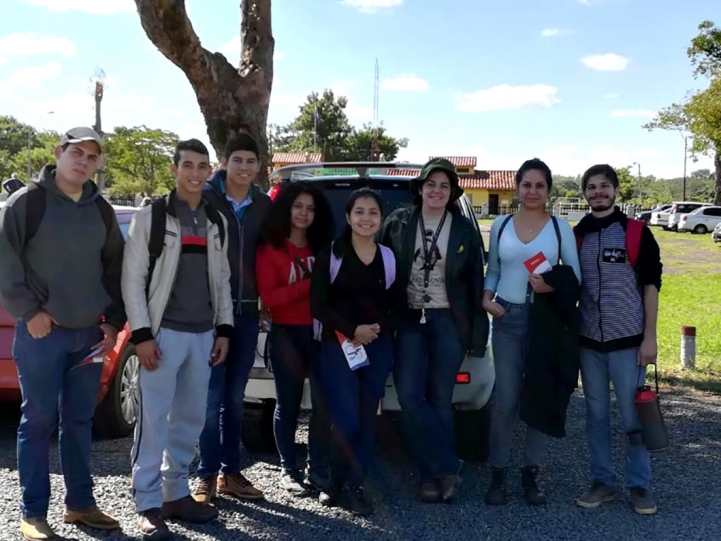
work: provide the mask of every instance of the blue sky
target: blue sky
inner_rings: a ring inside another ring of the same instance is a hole
[[[273,0],[273,25],[276,42],[275,76],[269,121],[282,124],[292,120],[308,92],[330,88],[349,97],[348,117],[357,126],[372,119],[375,58],[380,59],[380,118],[391,135],[410,139],[398,159],[423,162],[430,155],[477,155],[479,169],[514,169],[531,156],[544,158],[556,174],[577,174],[598,161],[623,166],[640,162],[642,173],[666,178],[683,174],[683,137],[676,132],[648,132],[640,127],[658,110],[706,82],[694,80],[685,51],[701,20],[721,16],[716,0],[629,0]],[[208,139],[194,94],[182,72],[160,54],[143,33],[133,0],[1,0],[0,11],[0,112],[44,128],[61,129],[94,122],[90,79],[98,66],[107,73],[108,85],[104,107],[104,128],[139,124],[176,131],[180,136]],[[185,0],[193,25],[205,48],[223,52],[233,64],[238,62],[239,0]],[[689,160],[689,171],[711,165],[706,157],[695,164]]]

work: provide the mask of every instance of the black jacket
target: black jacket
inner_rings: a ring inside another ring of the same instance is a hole
[[[482,297],[484,281],[484,265],[481,240],[477,228],[454,207],[447,252],[448,256],[445,269],[447,294],[453,316],[464,342],[464,348],[475,356],[481,357],[485,354],[489,333],[489,319],[482,307]],[[420,210],[416,206],[396,210],[385,221],[379,234],[380,242],[394,250],[398,269],[396,279],[404,297],[401,309],[401,321],[409,310],[406,294],[411,272]]]
[[[235,314],[245,313],[258,314],[258,295],[255,277],[255,266],[256,252],[262,224],[270,208],[271,203],[270,198],[255,185],[251,185],[250,195],[253,201],[246,210],[242,220],[238,218],[226,196],[223,187],[226,177],[226,171],[220,169],[206,185],[203,194],[203,198],[226,216],[228,224],[228,255],[231,271],[231,291]]]
[[[529,327],[520,412],[521,419],[534,429],[554,437],[564,437],[567,409],[571,395],[577,386],[580,362],[577,301],[579,297],[580,285],[572,268],[565,265],[557,265],[543,275],[545,282],[556,290],[552,293],[535,295],[529,314]]]

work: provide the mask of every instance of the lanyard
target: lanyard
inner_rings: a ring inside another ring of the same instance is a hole
[[[422,213],[422,211],[419,217],[424,255],[424,264],[422,268],[424,271],[424,289],[428,288],[429,284],[430,273],[437,261],[431,261],[437,246],[437,242],[444,225],[448,211],[445,211],[432,238],[430,246],[428,246],[425,230],[425,225]],[[426,296],[424,290],[424,301],[428,302],[425,298]]]

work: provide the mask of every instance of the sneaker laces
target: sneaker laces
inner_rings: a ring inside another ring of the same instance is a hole
[[[195,492],[198,494],[210,494],[213,486],[213,479],[214,478],[210,477],[205,479],[201,479],[198,483]]]

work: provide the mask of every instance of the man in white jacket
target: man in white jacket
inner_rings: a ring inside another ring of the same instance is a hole
[[[144,538],[158,540],[172,537],[164,519],[175,519],[193,523],[203,523],[214,519],[218,513],[216,508],[195,502],[190,495],[187,479],[189,465],[195,454],[195,446],[205,422],[208,386],[212,366],[225,362],[233,321],[226,237],[227,221],[217,210],[202,200],[202,189],[211,171],[208,150],[198,139],[179,142],[174,156],[172,170],[176,180],[176,189],[168,196],[139,211],[131,224],[123,265],[122,289],[132,336],[141,365],[139,381],[141,406],[132,453],[132,481],[140,532]]]

